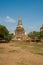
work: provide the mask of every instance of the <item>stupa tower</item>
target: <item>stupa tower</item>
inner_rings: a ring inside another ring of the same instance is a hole
[[[22,25],[22,18],[20,16],[18,19],[18,25]]]
[[[41,29],[40,27],[40,32],[43,32],[43,23]]]
[[[14,38],[14,40],[26,40],[27,38],[26,34],[25,36],[25,31],[22,24],[22,18],[20,16],[18,19],[18,24],[14,32],[15,33]]]

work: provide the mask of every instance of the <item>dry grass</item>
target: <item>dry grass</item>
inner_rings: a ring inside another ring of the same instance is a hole
[[[12,42],[14,43],[10,42],[12,43],[5,43],[7,44],[4,43],[0,44],[0,65],[43,65],[43,44],[36,44],[38,43],[34,44],[23,42]]]

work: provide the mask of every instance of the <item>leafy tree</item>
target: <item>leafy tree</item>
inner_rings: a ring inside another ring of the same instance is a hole
[[[43,32],[40,32],[40,38],[43,39]]]
[[[9,34],[8,38],[9,36],[8,41],[10,41],[12,39],[13,35],[12,33],[10,34]]]
[[[34,31],[32,32],[31,32],[27,35],[29,36],[33,39],[38,38],[36,39],[40,39],[40,32]]]
[[[3,39],[8,39],[9,31],[8,30],[5,26],[1,25],[0,26],[0,38]]]

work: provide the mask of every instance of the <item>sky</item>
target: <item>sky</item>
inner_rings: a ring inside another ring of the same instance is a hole
[[[26,32],[28,33],[32,31],[40,31],[40,27],[42,26],[43,22],[43,0],[0,0],[0,24],[5,25],[9,31],[10,32],[14,32],[15,28],[16,29],[18,22],[18,17],[21,16],[22,20],[23,26]]]

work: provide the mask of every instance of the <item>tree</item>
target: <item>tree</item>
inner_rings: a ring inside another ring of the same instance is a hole
[[[35,31],[31,32],[27,35],[31,37],[29,38],[36,39],[40,39],[40,32]]]
[[[9,32],[7,28],[5,27],[6,26],[0,25],[0,38],[3,39],[7,40],[8,38]]]
[[[10,35],[9,33],[8,40],[9,42],[13,37],[13,33],[11,33]]]
[[[40,38],[43,39],[43,32],[40,32]]]

